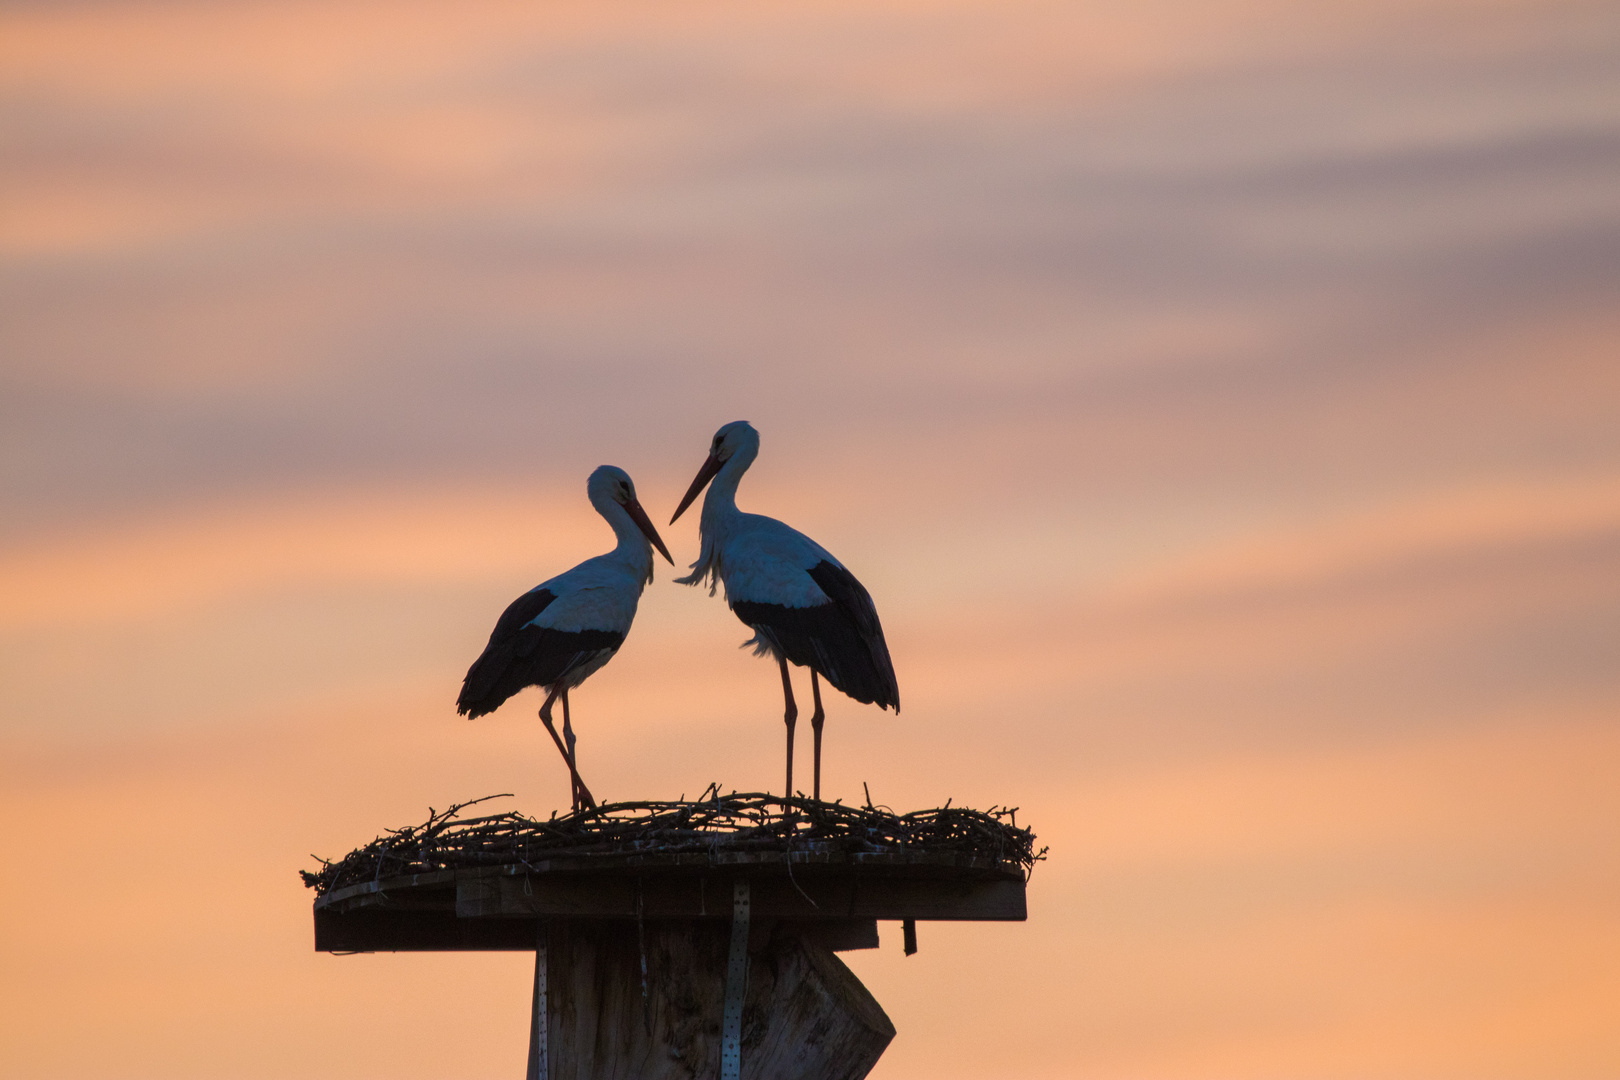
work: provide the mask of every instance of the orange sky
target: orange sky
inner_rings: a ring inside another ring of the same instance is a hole
[[[0,8],[0,795],[16,878],[0,919],[0,1075],[32,1078],[494,1076],[521,1069],[530,961],[519,955],[316,956],[299,869],[452,802],[500,790],[537,815],[567,799],[530,693],[474,724],[453,715],[459,680],[509,599],[610,542],[582,495],[593,465],[628,468],[655,520],[666,520],[720,422],[752,419],[764,444],[739,501],[805,529],[856,570],[880,606],[907,706],[900,718],[834,698],[824,765],[830,794],[900,806],[1016,804],[1052,851],[1031,882],[1027,925],[923,925],[920,951],[845,954],[900,1030],[875,1078],[1592,1078],[1620,1071],[1620,493],[1620,21],[1611,5],[1572,3],[776,3],[190,3],[13,3]],[[780,691],[724,605],[658,571],[624,651],[574,697],[583,773],[606,799],[769,787],[780,777]],[[695,519],[664,531],[679,562],[696,557]]]

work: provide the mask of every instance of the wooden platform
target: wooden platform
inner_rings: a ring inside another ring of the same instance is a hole
[[[569,855],[539,861],[412,874],[351,885],[321,896],[314,904],[315,949],[332,952],[504,950],[534,951],[540,924],[556,920],[730,921],[734,883],[746,879],[752,892],[756,939],[781,922],[835,950],[876,946],[876,921],[1021,921],[1026,918],[1025,881],[1018,867],[973,857],[919,853],[846,853],[814,850],[721,852],[706,853]]]
[[[878,921],[900,921],[905,953],[917,952],[917,921],[1023,921],[1026,875],[1043,856],[1029,829],[1016,827],[1013,810],[950,808],[899,815],[887,808],[720,792],[712,784],[697,801],[618,803],[539,821],[513,812],[456,821],[462,803],[419,827],[394,830],[303,878],[321,894],[314,904],[315,948],[331,953],[494,950],[533,952],[535,967],[526,1078],[539,1080],[859,1080],[867,1075],[895,1034],[881,1007],[835,952],[878,947]]]

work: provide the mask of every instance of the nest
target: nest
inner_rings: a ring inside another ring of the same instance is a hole
[[[423,825],[392,830],[337,861],[322,859],[319,871],[299,871],[305,885],[321,895],[354,884],[400,875],[495,865],[526,864],[536,859],[597,854],[664,854],[805,849],[851,853],[912,851],[981,858],[1029,875],[1048,849],[1035,850],[1033,831],[1016,826],[1016,808],[991,807],[987,812],[952,806],[901,814],[880,805],[851,806],[804,798],[786,799],[762,793],[721,793],[712,783],[697,800],[618,802],[537,821],[514,812],[474,818],[458,818],[463,808],[504,796],[490,796],[431,813]]]

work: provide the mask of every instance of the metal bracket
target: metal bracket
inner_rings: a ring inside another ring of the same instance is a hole
[[[541,922],[537,940],[535,967],[531,1030],[526,1080],[549,1080],[548,983],[546,932],[546,924]]]
[[[733,916],[723,1011],[720,1080],[740,1080],[740,1043],[742,1015],[748,968],[748,944],[751,902],[749,882],[740,879],[734,885]]]

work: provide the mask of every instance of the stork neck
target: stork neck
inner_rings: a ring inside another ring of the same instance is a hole
[[[710,523],[724,516],[737,514],[736,495],[741,478],[751,464],[757,452],[754,448],[745,445],[723,465],[711,483],[705,497],[702,513],[703,523]]]
[[[617,543],[612,554],[650,571],[652,560],[651,545],[622,504],[610,498],[592,499],[594,506],[614,531]]]

